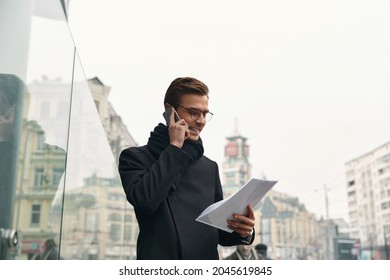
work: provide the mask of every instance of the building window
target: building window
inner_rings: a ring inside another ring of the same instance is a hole
[[[40,220],[41,205],[37,204],[33,204],[31,210],[31,218],[30,222],[31,226],[39,226]]]
[[[390,177],[386,177],[388,178],[385,178],[379,181],[379,186],[382,187],[390,186]]]
[[[390,154],[387,154],[383,156],[377,160],[379,164],[380,163],[385,163],[390,162]]]
[[[357,191],[350,191],[349,193],[348,191],[348,196],[355,196],[356,192]]]
[[[39,168],[35,169],[34,188],[41,188],[43,186],[45,179],[44,173],[44,169],[42,168]]]
[[[110,239],[113,241],[118,241],[120,240],[121,232],[121,226],[118,224],[111,224],[110,231]]]
[[[132,237],[131,230],[132,232],[132,227],[130,225],[126,225],[124,228],[124,241],[126,242],[130,242]]]
[[[114,193],[109,193],[108,195],[108,199],[111,201],[124,201],[126,198],[124,194]]]
[[[112,221],[121,221],[121,215],[117,213],[112,213],[111,215],[110,213],[109,220]]]
[[[390,201],[386,201],[388,202],[383,202],[381,205],[382,210],[389,208],[390,208]]]
[[[129,215],[125,215],[125,222],[133,222],[133,216],[128,214]]]
[[[87,213],[86,216],[86,223],[85,227],[87,232],[93,232],[97,231],[98,217],[99,216],[95,213]]]
[[[58,186],[64,171],[63,169],[54,169],[53,172],[53,187],[54,187]]]
[[[355,180],[352,180],[348,182],[348,186],[352,186],[355,185]]]
[[[234,178],[236,176],[236,172],[226,172],[225,174],[226,178]]]

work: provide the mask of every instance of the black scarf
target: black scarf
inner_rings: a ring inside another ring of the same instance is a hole
[[[166,126],[161,123],[159,123],[150,134],[150,136],[147,145],[152,154],[157,158],[158,158],[162,151],[166,149],[166,148],[170,143],[168,130],[167,126]],[[202,157],[204,151],[202,141],[200,137],[197,141],[185,140],[182,149],[190,158],[190,162],[195,161]]]

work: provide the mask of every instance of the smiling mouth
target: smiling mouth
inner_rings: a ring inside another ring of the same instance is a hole
[[[191,134],[193,135],[197,135],[196,136],[200,134],[201,130],[202,129],[190,127],[189,129]]]

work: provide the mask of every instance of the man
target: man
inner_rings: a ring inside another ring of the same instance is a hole
[[[272,259],[267,256],[267,245],[265,244],[260,243],[255,246],[255,249],[259,255],[261,255],[263,259],[267,260],[271,260]]]
[[[261,255],[257,254],[256,250],[251,246],[253,245],[237,245],[236,251],[232,253],[232,254],[225,258],[225,260],[261,260],[263,259]]]
[[[54,240],[52,239],[47,239],[47,240],[43,242],[41,249],[41,253],[38,254],[32,259],[37,260],[58,260],[58,253],[57,246]]]
[[[137,242],[137,259],[219,259],[217,245],[230,246],[240,244],[252,244],[254,237],[253,229],[254,223],[254,216],[252,207],[248,206],[246,215],[234,215],[232,219],[227,221],[229,227],[233,232],[229,233],[195,221],[199,214],[209,205],[223,198],[218,166],[215,162],[203,155],[204,150],[200,136],[201,132],[212,115],[208,108],[208,89],[205,84],[194,78],[185,77],[175,79],[168,88],[164,100],[165,109],[170,111],[168,127],[160,122],[151,133],[147,145],[140,147],[132,147],[122,151],[119,163],[119,170],[124,190],[128,200],[134,207],[140,231]]]

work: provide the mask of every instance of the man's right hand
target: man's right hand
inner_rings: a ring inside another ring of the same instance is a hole
[[[174,117],[175,113],[176,113],[174,108],[173,107],[170,116],[170,120],[168,130],[169,132],[170,144],[177,146],[178,148],[182,148],[184,142],[188,137],[190,132],[189,131],[188,125],[186,121],[184,119],[180,119],[180,120],[176,122]]]

